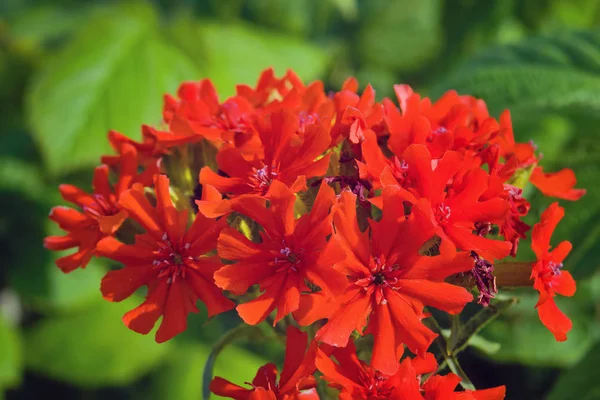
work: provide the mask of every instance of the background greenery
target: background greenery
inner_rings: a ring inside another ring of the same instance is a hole
[[[159,123],[163,93],[173,93],[181,81],[211,77],[223,97],[232,94],[235,83],[254,83],[261,69],[272,65],[280,75],[291,66],[306,80],[323,79],[329,89],[336,90],[347,76],[355,74],[363,85],[371,81],[380,97],[392,95],[392,84],[404,82],[435,98],[449,88],[484,97],[493,115],[510,107],[518,139],[535,141],[543,153],[542,165],[548,170],[571,167],[589,193],[577,203],[565,203],[566,216],[555,239],[570,239],[576,248],[565,264],[578,280],[578,293],[571,299],[558,300],[575,322],[567,343],[557,343],[538,321],[533,308],[537,296],[531,291],[520,293],[521,303],[484,329],[459,360],[477,388],[507,383],[509,399],[600,399],[597,361],[600,356],[600,282],[598,254],[600,247],[600,186],[597,182],[600,157],[600,23],[600,2],[593,0],[365,0],[147,1],[3,0],[0,4],[0,253],[0,399],[31,399],[49,395],[65,399],[201,399],[203,368],[212,346],[224,332],[240,323],[232,312],[205,323],[207,314],[191,316],[189,331],[167,344],[156,345],[152,338],[131,333],[121,324],[121,315],[139,299],[114,304],[102,301],[97,285],[107,266],[98,261],[65,277],[53,264],[54,256],[43,249],[42,238],[55,230],[46,220],[50,206],[60,203],[55,186],[67,181],[89,188],[91,172],[101,153],[109,151],[105,133],[112,128],[138,138],[140,123]],[[227,347],[216,362],[216,373],[240,383],[249,380],[265,359],[282,360],[281,344],[250,341]],[[530,222],[535,220],[550,201],[531,191],[533,202]],[[523,243],[524,259],[531,256]]]

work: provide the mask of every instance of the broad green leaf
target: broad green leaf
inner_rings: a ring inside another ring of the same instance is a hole
[[[591,291],[588,284],[584,282],[579,282],[577,294],[572,298],[556,297],[557,305],[573,321],[573,327],[568,336],[568,340],[564,342],[557,342],[552,334],[540,321],[535,306],[539,295],[530,289],[519,294],[519,303],[511,308],[496,320],[484,328],[481,335],[486,339],[501,344],[501,350],[490,356],[495,360],[505,362],[513,362],[528,365],[550,367],[566,367],[571,366],[578,362],[600,335],[600,329],[593,319],[594,310],[589,300]]]
[[[152,376],[152,388],[151,399],[161,400],[167,398],[186,400],[197,400],[202,398],[203,388],[203,382],[202,378],[204,367],[211,351],[209,344],[200,343],[188,344],[175,345],[167,357],[165,365]],[[254,354],[234,346],[230,346],[224,349],[216,363],[214,371],[215,376],[220,376],[242,386],[247,382],[251,382],[259,367],[269,362]],[[210,398],[222,398],[214,395]]]
[[[100,301],[74,314],[56,315],[43,320],[26,332],[24,336],[26,365],[29,370],[50,378],[70,383],[77,386],[89,388],[124,385],[134,381],[153,369],[169,350],[171,343],[157,344],[152,334],[142,335],[128,329],[122,322],[122,317],[125,312],[137,306],[142,301],[137,296],[120,303],[112,303]]]
[[[600,89],[600,29],[587,31],[555,33],[547,36],[533,37],[515,44],[496,47],[482,52],[468,61],[447,79],[437,86],[434,97],[449,89],[456,89],[460,93],[473,95],[484,99],[493,113],[497,113],[506,107],[515,113],[536,110],[563,110],[568,109],[594,113],[600,111],[600,98],[597,94]]]
[[[598,378],[598,359],[600,356],[600,343],[597,343],[594,347],[590,349],[585,357],[576,365],[562,374],[551,391],[548,400],[592,400],[600,398],[600,381]]]
[[[268,67],[273,67],[278,75],[284,74],[288,68],[292,68],[300,77],[306,81],[322,78],[331,60],[331,54],[323,48],[306,42],[298,38],[265,31],[249,25],[235,24],[220,24],[210,21],[206,21],[194,27],[190,34],[198,38],[207,56],[203,65],[205,75],[211,78],[219,90],[221,97],[233,94],[236,85],[241,83],[255,85],[261,71]]]
[[[96,163],[101,154],[109,150],[106,134],[111,128],[138,138],[141,123],[154,124],[160,122],[163,93],[173,92],[181,81],[199,78],[199,72],[192,62],[176,48],[170,45],[158,32],[159,28],[154,10],[142,3],[114,5],[85,22],[70,43],[50,60],[35,77],[27,101],[28,118],[50,173],[64,172]]]
[[[8,321],[0,313],[0,397],[3,389],[17,386],[21,380],[23,366],[22,353],[22,348],[21,339],[18,330],[10,325]]]

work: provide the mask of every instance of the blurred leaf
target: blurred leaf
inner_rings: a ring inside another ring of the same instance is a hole
[[[10,29],[11,35],[20,40],[27,40],[41,42],[51,40],[74,31],[79,25],[83,18],[87,19],[91,10],[89,6],[87,7],[67,8],[61,7],[55,5],[43,5],[33,8],[28,8],[13,19],[10,24]]]
[[[40,198],[44,191],[44,185],[41,178],[41,172],[36,165],[22,161],[21,159],[5,157],[0,157],[0,190],[5,191],[9,191],[19,193],[33,199]]]
[[[215,83],[222,97],[234,94],[235,85],[242,83],[254,85],[258,78],[261,71],[270,66],[280,75],[285,73],[286,69],[291,68],[305,81],[321,78],[332,59],[331,54],[325,49],[291,36],[283,35],[261,30],[250,25],[232,24],[220,24],[210,21],[206,21],[196,27],[198,28],[189,34],[200,38],[206,52],[205,74]]]
[[[22,348],[21,339],[17,330],[11,326],[7,320],[0,314],[0,397],[3,389],[16,386],[20,383],[21,379],[23,365],[22,354]]]
[[[356,38],[356,57],[361,63],[389,70],[401,70],[414,69],[430,58],[434,56],[440,44],[441,34],[438,23],[441,11],[441,0],[373,0],[365,3],[359,14],[361,18]]]
[[[549,395],[548,400],[592,400],[600,398],[600,381],[598,378],[598,369],[597,364],[600,357],[600,342],[594,346],[580,362],[572,368],[564,372],[556,383]]]
[[[250,18],[262,26],[271,27],[286,32],[303,35],[310,32],[311,28],[311,13],[312,1],[308,0],[296,0],[292,1],[282,0],[253,0],[245,4]]]
[[[202,398],[203,381],[202,377],[205,364],[210,352],[209,345],[197,343],[175,346],[169,353],[166,364],[163,368],[152,377],[152,392],[149,398],[159,400],[170,398],[181,400],[198,400]],[[223,352],[215,366],[215,376],[220,376],[240,385],[253,379],[259,367],[268,362],[253,354],[234,346],[228,346]],[[222,398],[214,395],[211,398]]]
[[[572,109],[596,114],[600,109],[600,97],[596,96],[600,88],[600,29],[581,32],[565,32],[546,36],[530,38],[517,44],[496,47],[483,52],[471,59],[437,87],[436,96],[448,89],[455,89],[461,93],[473,95],[484,99],[493,113],[497,113],[506,108],[510,108],[513,113],[535,110],[557,110]]]
[[[456,61],[466,54],[470,54],[477,49],[484,46],[494,39],[502,25],[510,18],[513,6],[512,1],[480,1],[446,0],[443,4],[441,23],[444,35],[445,44],[440,50],[437,59],[443,61],[435,67],[443,72],[447,72],[449,65],[453,65]]]
[[[342,15],[344,19],[351,21],[355,20],[358,14],[358,3],[357,5],[358,0],[328,0],[333,3]]]
[[[538,297],[537,293],[533,293],[529,290],[519,296],[519,303],[510,309],[482,331],[482,336],[488,340],[500,343],[502,350],[490,356],[495,360],[503,362],[512,362],[545,367],[553,366],[558,367],[567,367],[577,363],[599,336],[600,330],[593,318],[594,309],[590,302],[590,287],[579,282],[577,293],[573,298],[565,298],[558,296],[556,300],[559,308],[569,316],[574,324],[568,335],[568,340],[564,342],[557,342],[552,334],[540,321],[535,308]]]
[[[31,329],[25,332],[25,364],[30,370],[48,377],[83,387],[92,388],[107,386],[125,385],[136,380],[154,368],[170,348],[171,343],[161,344],[155,343],[153,334],[141,335],[128,329],[123,323],[121,318],[125,312],[137,306],[142,300],[136,296],[120,303],[101,302],[88,306],[85,311],[74,314],[53,316],[38,323]]]
[[[76,34],[76,38],[44,67],[35,78],[27,102],[28,117],[40,146],[50,173],[63,172],[95,163],[101,154],[109,150],[106,134],[110,128],[130,135],[138,135],[142,123],[156,124],[161,120],[162,94],[175,90],[181,81],[198,78],[198,70],[191,61],[176,48],[169,45],[158,33],[157,17],[153,9],[141,3],[114,5],[105,11],[109,17],[102,13],[88,20]]]

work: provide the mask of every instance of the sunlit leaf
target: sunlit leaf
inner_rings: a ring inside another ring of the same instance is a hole
[[[175,90],[181,81],[199,78],[199,72],[193,63],[175,47],[171,46],[159,33],[156,12],[142,3],[125,4],[113,6],[94,18],[88,19],[75,34],[75,38],[44,67],[34,79],[27,101],[29,120],[50,172],[55,173],[95,164],[102,153],[110,149],[105,136],[110,128],[138,138],[141,123],[157,124],[161,119],[162,94]]]
[[[322,48],[295,37],[277,34],[247,25],[237,24],[221,24],[210,21],[206,21],[197,25],[196,29],[189,34],[199,37],[206,55],[204,67],[206,76],[210,77],[218,88],[221,95],[226,96],[234,93],[235,85],[242,83],[254,85],[261,71],[268,67],[273,67],[279,75],[283,75],[288,68],[292,68],[303,79],[307,81],[321,78],[331,60],[331,54]]]

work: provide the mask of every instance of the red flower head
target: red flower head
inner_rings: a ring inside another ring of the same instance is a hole
[[[68,273],[79,267],[84,268],[96,253],[96,246],[101,239],[115,234],[127,217],[127,212],[118,203],[120,195],[130,187],[136,178],[137,170],[137,153],[135,148],[127,143],[120,147],[121,153],[119,160],[119,180],[113,187],[109,181],[109,168],[106,164],[96,168],[93,180],[93,193],[89,194],[72,185],[64,184],[59,186],[62,197],[67,201],[77,205],[81,208],[81,212],[74,209],[62,206],[53,207],[48,217],[55,222],[64,230],[68,232],[66,236],[49,236],[44,239],[44,246],[51,250],[63,250],[78,247],[78,251],[70,255],[62,257],[56,260],[56,264],[63,272]]]
[[[370,231],[360,232],[356,217],[356,196],[348,192],[341,193],[341,200],[334,208],[334,234],[330,240],[329,259],[343,260],[335,264],[335,268],[346,274],[350,283],[340,302],[342,307],[332,315],[326,325],[317,332],[316,339],[334,346],[345,347],[353,330],[362,331],[368,320],[367,333],[372,333],[374,338],[372,367],[384,373],[391,374],[396,372],[398,359],[403,355],[403,343],[414,353],[423,355],[436,335],[421,323],[424,306],[430,306],[455,314],[461,311],[466,303],[472,300],[472,295],[463,288],[443,282],[447,276],[473,269],[473,259],[466,253],[455,253],[442,242],[442,255],[434,257],[421,256],[418,251],[434,234],[434,226],[419,208],[423,203],[416,204],[408,217],[396,204],[403,202],[397,190],[385,187],[383,196],[384,206],[383,216],[380,222],[370,221]]]
[[[264,116],[280,109],[292,110],[301,117],[317,120],[333,117],[333,102],[325,95],[323,81],[315,81],[306,86],[293,70],[288,70],[281,80],[275,77],[273,69],[269,68],[262,72],[255,89],[247,85],[240,85],[236,86],[237,95],[244,98],[256,107],[258,112]]]
[[[454,91],[448,91],[439,100],[432,104],[429,98],[422,98],[407,85],[393,85],[400,107],[400,111],[389,98],[384,100],[385,116],[386,124],[390,133],[389,147],[397,155],[402,154],[407,147],[412,144],[421,144],[426,145],[435,158],[439,158],[448,150],[478,149],[498,133],[498,123],[494,118],[490,117],[485,103],[481,100],[468,96],[460,96]]]
[[[169,181],[165,175],[157,175],[155,179],[156,207],[152,207],[139,184],[122,194],[119,203],[129,216],[145,229],[146,233],[137,236],[134,245],[126,245],[111,237],[103,239],[98,245],[98,254],[125,264],[125,268],[108,272],[102,281],[101,290],[105,299],[118,302],[130,297],[140,286],[148,286],[148,293],[143,304],[125,314],[123,320],[130,329],[143,334],[149,333],[160,316],[164,317],[156,334],[156,342],[165,342],[186,329],[186,317],[191,312],[197,312],[196,303],[199,298],[206,305],[210,316],[232,309],[235,304],[226,298],[214,284],[213,273],[221,267],[220,257],[204,255],[215,249],[218,235],[227,222],[223,219],[217,221],[198,214],[190,228],[186,229],[188,221],[188,211],[176,211],[170,198]]]
[[[306,307],[311,307],[313,301],[326,300],[309,294],[311,291],[304,281],[308,281],[322,289],[328,296],[343,291],[346,282],[344,277],[332,268],[330,260],[323,256],[327,236],[331,233],[331,219],[329,212],[334,196],[333,190],[323,182],[310,213],[294,220],[295,194],[281,182],[275,181],[271,188],[270,207],[266,208],[266,200],[255,196],[243,196],[232,204],[233,210],[250,217],[263,227],[261,243],[253,243],[233,228],[225,229],[219,237],[218,252],[221,257],[227,260],[238,261],[234,264],[225,266],[215,273],[214,278],[218,286],[235,294],[244,294],[253,284],[259,284],[263,293],[258,298],[247,303],[238,305],[237,310],[244,321],[249,324],[256,324],[264,320],[276,308],[275,323],[291,312],[299,311],[304,321],[308,319]],[[315,309],[311,314],[319,311]]]
[[[312,342],[307,350],[308,335],[293,327],[288,327],[287,332],[286,352],[283,369],[278,383],[277,380],[277,367],[273,364],[267,364],[260,368],[251,384],[252,388],[247,389],[232,383],[220,377],[215,377],[210,384],[210,391],[216,395],[231,398],[237,400],[319,400],[316,390],[316,382],[312,375],[316,369],[315,364],[315,357],[317,348],[316,342]]]
[[[398,365],[396,374],[385,374],[373,369],[357,357],[354,344],[350,342],[347,347],[335,349],[331,355],[337,360],[337,364],[333,361],[321,350],[317,350],[316,363],[317,368],[323,373],[323,379],[328,382],[329,386],[340,390],[339,400],[369,399],[374,400],[503,400],[505,393],[505,386],[484,390],[456,392],[454,391],[461,379],[452,373],[445,376],[431,376],[424,380],[423,375],[434,372],[438,367],[432,353],[426,353],[423,358],[406,358]]]
[[[245,99],[239,96],[230,98],[222,104],[219,101],[217,93],[211,81],[206,79],[199,82],[185,82],[178,89],[178,99],[166,94],[163,114],[164,120],[169,126],[169,132],[161,132],[157,137],[158,141],[166,147],[178,146],[189,143],[194,143],[206,139],[218,147],[228,142],[231,146],[240,148],[244,155],[251,158],[261,145],[252,124],[255,114],[254,107]]]
[[[447,151],[442,158],[434,161],[426,147],[422,145],[410,145],[402,155],[406,167],[401,183],[406,190],[400,189],[405,201],[414,204],[420,199],[424,199],[431,205],[424,209],[437,226],[436,234],[442,238],[448,240],[461,250],[477,252],[480,256],[488,260],[505,258],[512,248],[511,243],[482,237],[477,232],[477,226],[483,224],[501,224],[509,212],[509,204],[502,196],[504,191],[501,184],[498,188],[490,187],[490,176],[482,169],[478,167],[466,170],[457,175],[463,167],[463,160],[459,152]],[[398,183],[396,177],[392,176],[392,171],[388,167],[382,176],[385,185],[389,184],[394,185]],[[403,206],[400,201],[397,206]]]
[[[554,173],[544,173],[542,167],[536,167],[530,177],[530,182],[540,190],[545,196],[554,197],[562,199],[574,201],[579,199],[586,193],[586,189],[574,189],[576,182],[576,178],[574,172],[571,170],[566,168]]]
[[[377,134],[381,134],[385,131],[383,106],[375,101],[375,91],[369,83],[360,97],[357,93],[358,89],[358,81],[354,78],[349,78],[344,83],[341,90],[334,95],[334,102],[336,113],[335,125],[331,134],[333,144],[337,144],[342,138],[348,138],[352,144],[356,144],[360,143],[365,139],[364,132],[367,130],[372,130]]]
[[[264,148],[264,158],[248,161],[243,158],[239,149],[229,148],[221,150],[217,155],[217,162],[220,170],[228,176],[222,176],[205,167],[200,171],[199,180],[202,185],[213,186],[219,192],[231,198],[244,194],[252,194],[268,197],[272,183],[276,181],[281,182],[296,192],[304,188],[308,178],[324,175],[329,165],[330,154],[322,155],[329,146],[328,121],[305,125],[303,134],[298,134],[300,127],[299,118],[292,112],[283,109],[270,115],[260,127],[259,132]],[[227,201],[198,201],[199,210],[207,216],[220,216],[230,211]]]
[[[128,137],[114,130],[108,133],[108,139],[112,148],[119,154],[115,155],[106,155],[101,157],[101,162],[118,171],[120,167],[123,157],[128,157],[128,153],[131,146],[133,147],[136,153],[137,161],[137,165],[144,169],[141,173],[135,176],[132,183],[140,183],[145,186],[152,186],[154,175],[160,173],[160,160],[167,150],[158,144],[156,138],[156,130],[146,125],[142,125],[142,132],[143,142],[136,142]]]
[[[562,270],[564,260],[572,248],[571,242],[565,241],[561,242],[554,250],[550,251],[550,239],[555,228],[564,215],[564,209],[555,202],[546,209],[542,215],[540,223],[534,225],[532,236],[532,247],[537,257],[537,261],[533,266],[531,278],[534,279],[534,288],[540,292],[539,300],[536,306],[541,321],[554,335],[557,341],[563,341],[567,339],[567,334],[572,327],[572,322],[557,306],[554,299],[556,293],[566,296],[573,296],[576,290],[575,281],[569,272]]]

